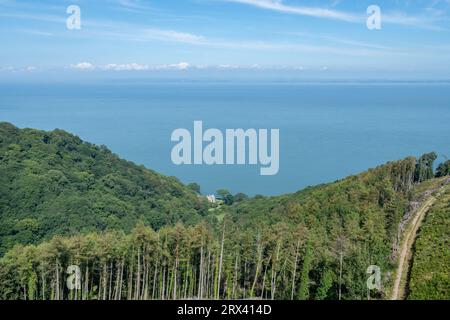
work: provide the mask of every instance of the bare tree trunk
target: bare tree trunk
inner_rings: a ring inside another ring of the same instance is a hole
[[[45,283],[46,283],[45,279],[44,272],[41,273],[42,289],[42,300],[45,300]]]
[[[277,245],[277,249],[275,261],[272,264],[272,268],[271,287],[271,299],[274,300],[276,291],[276,281],[277,273],[276,268],[278,264],[280,250],[281,248],[281,241],[278,241]]]
[[[120,277],[118,293],[118,300],[121,300],[122,298],[122,293],[123,281],[124,265],[125,263],[124,258],[122,258],[121,265]]]
[[[340,251],[340,262],[339,279],[339,300],[341,300],[341,294],[342,280],[342,276],[343,260],[343,253],[344,252]]]
[[[165,298],[165,281],[166,267],[164,266],[162,277],[162,288],[161,299],[164,300]]]
[[[203,295],[203,290],[202,292],[203,286],[203,247],[203,238],[202,240],[202,244],[200,250],[200,264],[199,271],[198,290],[198,298],[201,299],[202,299]]]
[[[133,266],[132,264],[129,270],[128,283],[127,289],[128,287],[127,295],[127,299],[130,300],[132,299],[133,281]]]
[[[112,284],[113,268],[113,264],[111,260],[110,264],[109,277],[109,285],[108,296],[108,300],[111,300],[112,298]]]
[[[137,264],[136,281],[135,289],[134,300],[138,300],[139,299],[140,285],[140,274],[141,270],[140,259],[140,246],[138,249]]]
[[[258,246],[257,251],[258,255],[256,268],[254,280],[251,289],[251,295],[253,295],[254,289],[256,285],[260,269],[261,260],[262,252],[262,246],[260,242],[260,237],[258,234]]]
[[[299,252],[300,240],[297,241],[297,242],[295,259],[293,271],[292,281],[291,286],[291,299],[292,301],[294,297],[295,287],[296,273],[298,260]]]
[[[88,300],[89,286],[89,265],[87,262],[85,272],[84,287],[84,291],[82,299],[84,300]]]
[[[56,261],[56,267],[55,265],[56,271],[56,276],[55,293],[55,300],[59,300],[60,298],[60,292],[59,275],[59,270],[58,261]]]
[[[237,285],[238,271],[238,259],[239,255],[237,254],[236,256],[235,263],[233,284],[232,295],[233,299],[236,299],[236,289]]]
[[[149,291],[150,273],[150,266],[148,260],[146,263],[146,274],[145,278],[144,289],[143,300],[148,300]]]
[[[120,273],[120,261],[119,263],[116,259],[115,265],[116,265],[115,275],[114,286],[111,291],[111,300],[117,300],[118,286],[119,279]],[[113,273],[111,270],[111,274]]]
[[[267,268],[267,264],[264,268],[264,272],[262,286],[261,294],[261,298],[263,298],[264,294],[265,287],[265,283]]]
[[[208,250],[208,256],[207,269],[206,286],[206,298],[208,299],[210,296],[209,289],[210,291],[210,282],[209,280],[211,275],[210,270],[210,264],[211,252],[212,251]]]
[[[247,274],[247,260],[245,260],[244,263],[244,272],[243,285],[244,293],[243,297],[244,299],[246,298],[247,290],[246,278]]]
[[[153,284],[152,295],[152,299],[155,299],[156,286],[157,282],[158,266],[159,260],[156,261],[155,270]]]
[[[225,223],[224,221],[223,230],[221,244],[221,249],[219,263],[218,277],[217,288],[216,299],[219,299],[220,293],[220,289],[221,275],[223,259],[224,242],[225,228]]]
[[[188,258],[188,261],[186,263],[185,282],[184,280],[184,290],[183,296],[185,300],[187,298],[188,286],[190,279],[189,280],[190,268],[190,258]]]
[[[107,294],[107,283],[108,275],[107,264],[108,263],[104,262],[103,267],[103,282],[102,280],[103,286],[103,293],[102,300],[106,300]]]
[[[179,253],[178,246],[177,244],[176,250],[176,254],[174,270],[173,281],[173,300],[176,300],[177,298],[177,278],[178,260],[179,259],[178,255]]]

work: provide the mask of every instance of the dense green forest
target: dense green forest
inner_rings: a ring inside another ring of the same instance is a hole
[[[145,168],[120,159],[103,146],[97,147],[61,130],[47,132],[30,129],[21,130],[7,123],[0,123],[0,255],[17,243],[28,244],[48,240],[54,235],[75,235],[81,233],[111,229],[131,230],[140,219],[155,229],[181,220],[189,225],[199,222],[207,211],[206,201],[201,201],[192,190],[182,185],[176,178],[166,177]]]
[[[3,123],[0,128],[0,247],[5,254],[0,260],[0,299],[159,299],[204,298],[331,299],[381,299],[387,297],[397,256],[400,223],[410,209],[410,202],[418,196],[417,187],[434,178],[435,153],[426,154],[418,159],[411,157],[384,165],[335,182],[305,189],[296,193],[273,197],[233,195],[221,189],[224,204],[212,205],[197,194],[198,185],[184,186],[174,178],[169,178],[120,159],[104,147],[97,147],[61,130],[49,132],[19,128]],[[366,285],[367,269],[371,265],[378,265],[382,271],[382,289],[369,291]],[[80,267],[81,286],[75,290],[67,290],[66,271],[71,264]],[[444,172],[447,164],[442,164],[439,172]]]
[[[408,289],[408,299],[450,299],[450,191],[447,191],[443,199],[434,206],[429,212],[425,220],[420,229],[419,234],[414,249],[413,263],[411,271]]]

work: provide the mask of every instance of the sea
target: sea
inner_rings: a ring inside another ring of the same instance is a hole
[[[0,85],[0,121],[9,122],[21,128],[29,127],[46,130],[63,129],[97,145],[104,145],[121,157],[166,175],[174,176],[184,183],[198,182],[204,195],[213,193],[218,189],[227,189],[233,193],[243,192],[249,195],[277,195],[297,191],[308,186],[331,182],[390,161],[434,151],[439,155],[438,161],[444,161],[450,154],[450,82],[365,82],[311,81],[287,82],[265,81],[131,81],[76,83],[13,83]],[[279,173],[272,176],[260,176],[260,165],[174,165],[171,158],[171,151],[175,143],[170,140],[174,129],[185,128],[193,132],[193,121],[202,121],[204,129],[280,129]]]

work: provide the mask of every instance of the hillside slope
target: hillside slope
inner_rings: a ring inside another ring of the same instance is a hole
[[[450,179],[446,178],[437,178],[428,181],[415,190],[417,192],[421,189],[426,191],[419,196],[414,207],[409,213],[406,220],[402,221],[404,226],[401,230],[401,246],[399,249],[398,266],[395,275],[395,280],[393,286],[391,300],[404,299],[409,279],[408,275],[411,268],[411,263],[413,256],[413,247],[415,243],[418,231],[423,221],[435,203],[446,202],[445,197],[442,196],[446,191],[450,183]]]
[[[0,124],[0,218],[2,222],[0,233],[2,247],[9,250],[0,260],[0,299],[142,299],[217,298],[314,299],[388,299],[398,256],[399,230],[418,194],[426,189],[433,174],[434,153],[427,154],[418,159],[411,157],[386,164],[332,183],[307,188],[296,193],[273,197],[259,196],[209,210],[194,193],[177,181],[120,159],[105,148],[93,146],[61,130],[46,132],[28,129],[20,130],[8,124]],[[77,265],[81,272],[81,289],[74,292],[65,287],[65,273],[69,265]],[[367,288],[368,267],[375,265],[381,270],[382,286],[379,290]]]
[[[431,208],[419,230],[418,236],[413,249],[414,252],[407,290],[407,299],[425,299],[430,300],[437,299],[450,300],[450,188],[447,188],[445,194],[441,195],[442,200],[438,202]]]
[[[0,123],[0,256],[15,243],[37,243],[44,239],[49,239],[54,235],[73,235],[82,232],[111,229],[131,230],[140,219],[155,228],[181,220],[189,224],[198,222],[206,210],[205,204],[200,203],[195,193],[181,184],[176,178],[168,177],[121,159],[112,153],[105,147],[100,147],[84,142],[77,137],[61,130],[55,130],[51,132],[29,129],[19,129],[8,123]]]

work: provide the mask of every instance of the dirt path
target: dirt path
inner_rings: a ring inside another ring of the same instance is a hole
[[[415,241],[418,230],[426,214],[438,198],[442,193],[445,187],[445,185],[441,187],[441,191],[435,196],[430,195],[429,197],[421,206],[417,211],[414,217],[405,233],[401,247],[401,252],[399,258],[399,262],[398,267],[396,272],[396,276],[392,293],[391,300],[398,300],[404,298],[406,283],[406,279],[410,264],[412,256],[411,250]]]

